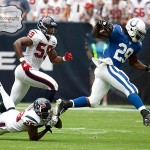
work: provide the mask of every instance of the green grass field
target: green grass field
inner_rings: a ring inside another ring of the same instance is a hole
[[[22,133],[12,133],[6,134],[0,137],[0,150],[29,150],[33,149],[38,150],[150,150],[150,127],[145,127],[142,122],[142,118],[139,112],[130,106],[110,106],[104,107],[100,106],[99,108],[93,109],[71,109],[66,112],[62,114],[61,118],[63,122],[63,128],[59,129],[53,128],[53,133],[48,133],[40,140],[35,142],[28,140],[28,136],[26,132]],[[17,108],[21,110],[28,104],[19,104]]]

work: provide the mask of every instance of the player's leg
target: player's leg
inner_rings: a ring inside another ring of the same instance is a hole
[[[53,78],[46,74],[40,71],[34,70],[31,69],[30,71],[26,72],[25,71],[26,76],[25,80],[27,84],[29,84],[34,87],[43,88],[41,89],[46,89],[46,91],[44,97],[50,100],[51,102],[53,99],[55,94],[58,89],[58,85],[56,81]]]
[[[130,82],[128,76],[121,70],[120,70],[117,68],[113,66],[107,66],[108,72],[107,78],[107,82],[111,84],[114,87],[125,94],[127,96],[128,100],[132,105],[136,107],[137,111],[138,109],[140,113],[141,111],[142,116],[147,119],[146,123],[144,122],[145,125],[150,125],[150,117],[149,112],[144,105],[141,99],[138,95],[138,91],[135,85]]]
[[[103,97],[107,94],[109,89],[110,89],[110,85],[102,79],[96,76],[94,82],[92,86],[92,91],[90,96],[88,97],[91,107],[97,107],[100,103]],[[96,73],[97,73],[102,70],[98,69]]]
[[[10,97],[15,104],[16,106],[19,102],[20,104],[20,102],[24,97],[28,91],[30,87],[28,84],[24,83],[17,79],[16,78],[12,87]]]
[[[73,99],[65,102],[60,99],[57,101],[55,110],[56,110],[57,113],[56,114],[58,113],[58,115],[62,114],[64,111],[71,107],[97,107],[100,103],[100,102],[102,99],[107,93],[110,87],[110,85],[102,79],[100,78],[99,74],[103,74],[103,72],[102,68],[96,68],[95,72],[95,76],[96,76],[93,84],[92,87],[91,95],[88,97],[83,96],[78,98]]]
[[[15,107],[14,103],[10,97],[6,92],[3,87],[1,83],[0,84],[0,91],[2,98],[4,106],[6,109],[6,110],[15,109]]]
[[[109,83],[114,87],[123,93],[128,97],[129,103],[130,101],[132,105],[133,104],[138,110],[142,105],[143,107],[143,102],[138,98],[139,96],[137,95],[138,91],[138,90],[135,85],[131,83],[127,75],[121,70],[120,70],[117,68],[113,66],[107,66],[108,74],[107,73],[107,78],[105,80]],[[132,95],[136,95],[134,96],[132,98]]]

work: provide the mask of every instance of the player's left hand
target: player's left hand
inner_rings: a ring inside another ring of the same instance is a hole
[[[73,58],[72,53],[66,52],[64,56],[63,55],[63,60],[66,61],[71,61]]]
[[[104,30],[108,32],[112,31],[113,28],[113,24],[111,22],[103,20],[99,20],[96,25],[97,25],[98,28],[102,28]]]
[[[45,125],[45,129],[50,132],[52,133],[51,126],[49,125]]]

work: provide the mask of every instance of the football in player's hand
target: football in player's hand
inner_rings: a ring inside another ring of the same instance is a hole
[[[104,35],[108,34],[107,31],[103,30],[105,29],[100,29],[99,32],[100,35]]]

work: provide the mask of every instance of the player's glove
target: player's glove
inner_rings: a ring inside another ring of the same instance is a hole
[[[150,73],[150,65],[148,66],[146,66],[145,71],[148,71],[146,72]]]
[[[51,127],[52,128],[50,125],[45,125],[45,130],[51,132],[52,133]]]
[[[69,61],[73,59],[72,53],[66,52],[64,56],[63,57],[64,62],[65,61]]]
[[[21,64],[22,67],[24,71],[27,71],[32,67],[25,61],[24,60]]]
[[[52,116],[51,120],[46,123],[46,125],[52,126],[51,127],[56,125],[59,119],[58,116]]]
[[[96,25],[97,27],[102,29],[108,32],[112,31],[113,28],[113,24],[108,21],[103,20],[99,20]]]

